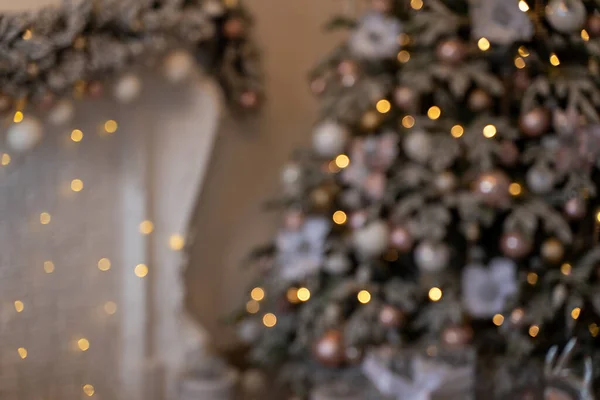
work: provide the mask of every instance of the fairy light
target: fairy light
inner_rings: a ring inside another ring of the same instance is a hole
[[[493,318],[493,323],[497,326],[501,326],[504,322],[504,316],[500,314],[496,314]]]
[[[566,276],[570,275],[572,270],[572,266],[568,263],[565,263],[561,265],[561,273]]]
[[[9,154],[7,153],[2,153],[0,157],[0,163],[2,166],[6,166],[11,162],[11,158]]]
[[[33,33],[31,29],[27,29],[23,32],[22,37],[22,39],[28,41],[26,40],[30,40],[33,36]]]
[[[526,67],[526,65],[525,60],[521,57],[516,57],[514,62],[515,66],[519,69],[522,69]]]
[[[140,278],[143,278],[147,276],[148,272],[149,271],[147,266],[144,264],[139,264],[135,267],[134,271],[135,275]]]
[[[43,264],[43,268],[45,272],[45,273],[50,274],[55,271],[55,266],[53,262],[51,261],[45,261]]]
[[[555,53],[552,53],[550,57],[550,63],[554,66],[558,66],[560,65],[560,61],[558,57]]]
[[[483,135],[487,138],[493,138],[497,133],[497,128],[493,125],[490,124],[490,125],[485,126],[483,129]]]
[[[530,8],[526,1],[522,0],[520,0],[519,3],[519,8],[522,12],[526,12],[529,11]]]
[[[17,313],[21,313],[24,309],[24,303],[22,301],[18,300],[14,302],[14,307]]]
[[[350,164],[350,159],[347,155],[343,154],[341,154],[337,156],[335,160],[335,164],[338,168],[342,169],[347,168]]]
[[[522,192],[522,186],[518,183],[514,182],[509,185],[509,193],[513,196],[519,196]]]
[[[17,349],[17,351],[21,359],[26,359],[28,355],[28,351],[25,348],[21,347]]]
[[[402,126],[408,129],[413,128],[416,122],[414,117],[410,115],[406,115],[408,116],[403,117],[402,122]]]
[[[107,120],[104,125],[104,129],[106,132],[107,133],[111,134],[116,132],[118,128],[118,125],[116,121],[114,120]]]
[[[83,181],[79,179],[73,179],[70,186],[72,191],[75,192],[80,192],[83,190],[84,184],[83,186]]]
[[[109,315],[114,315],[117,311],[118,308],[116,303],[112,301],[108,301],[104,304],[103,308],[106,314]]]
[[[289,302],[293,304],[297,304],[300,301],[298,297],[298,289],[294,287],[290,287],[292,288],[289,288],[286,294],[286,296]]]
[[[169,237],[169,248],[174,251],[178,251],[182,250],[185,246],[185,239],[182,235],[178,234],[174,234]]]
[[[77,345],[80,350],[84,352],[90,349],[90,344],[89,340],[85,338],[82,338],[77,341]]]
[[[347,216],[345,212],[340,210],[338,210],[333,214],[333,218],[332,216],[334,222],[339,225],[343,225],[347,220]]]
[[[111,261],[107,258],[103,258],[99,260],[97,264],[99,270],[104,272],[110,270],[111,266]]]
[[[592,337],[597,337],[600,332],[600,327],[595,323],[593,323],[588,326],[588,328],[590,333]]]
[[[440,107],[436,106],[431,106],[433,107],[430,107],[427,114],[428,114],[428,116],[431,120],[435,120],[439,119],[441,115],[441,111]]]
[[[483,51],[486,51],[490,49],[491,45],[488,39],[484,37],[483,37],[479,39],[478,44],[479,49]]]
[[[455,138],[459,138],[463,136],[464,132],[464,128],[460,125],[454,125],[451,129],[451,135]]]
[[[538,281],[538,274],[533,272],[530,272],[527,276],[527,282],[531,285],[535,285]]]
[[[360,303],[364,304],[368,304],[371,300],[371,294],[366,290],[362,290],[357,294],[357,298]]]
[[[431,301],[436,302],[440,301],[442,298],[443,294],[441,289],[437,287],[434,287],[429,290],[429,297]]]
[[[529,52],[525,46],[520,46],[518,52],[519,50],[519,55],[522,57],[529,57],[530,53]]]
[[[13,122],[15,123],[19,123],[23,121],[24,117],[24,116],[23,112],[19,111],[16,111],[13,118]]]
[[[73,142],[80,142],[83,138],[83,133],[82,131],[78,129],[74,129],[71,133],[70,137]]]
[[[270,313],[268,313],[263,316],[263,323],[266,327],[270,328],[274,327],[277,323],[277,318],[274,314]]]
[[[377,111],[381,113],[381,114],[385,114],[389,112],[391,109],[391,104],[388,100],[384,99],[377,101],[376,107]]]
[[[423,5],[423,0],[411,0],[410,5],[414,10],[418,10],[422,9]]]
[[[151,221],[147,220],[144,220],[144,221],[140,223],[139,228],[140,233],[147,235],[152,233],[154,229],[154,225]]]
[[[50,214],[46,212],[42,212],[40,215],[40,222],[42,225],[46,225],[50,223],[51,221],[51,216]]]
[[[299,301],[304,302],[308,301],[310,299],[311,295],[310,290],[307,288],[306,288],[302,287],[304,288],[299,288],[297,292],[297,297]]]
[[[265,293],[264,289],[260,287],[253,288],[250,295],[253,300],[258,301],[262,301],[265,297]]]
[[[577,320],[579,317],[581,313],[581,308],[577,307],[571,311],[571,317],[575,320]]]
[[[581,33],[581,37],[584,41],[588,41],[590,40],[590,36],[586,29],[582,29]]]
[[[539,326],[535,325],[531,325],[529,329],[529,335],[534,338],[538,336],[540,330]]]
[[[85,384],[82,388],[83,391],[86,396],[91,397],[94,395],[95,391],[93,385],[89,384]]]
[[[406,63],[409,61],[410,61],[411,56],[409,52],[407,50],[403,50],[398,53],[397,58],[400,63]]]
[[[596,216],[596,220],[599,224],[600,222],[600,211],[597,211]]]

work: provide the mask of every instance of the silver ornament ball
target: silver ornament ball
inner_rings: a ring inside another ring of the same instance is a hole
[[[343,152],[347,141],[350,135],[347,129],[340,124],[332,121],[324,121],[315,128],[313,136],[313,147],[317,154],[323,157],[331,158]]]
[[[71,101],[65,99],[60,101],[53,106],[48,113],[47,118],[49,123],[57,126],[62,125],[69,123],[73,119],[75,111],[73,104]]]
[[[445,243],[429,241],[422,241],[417,247],[414,255],[415,261],[418,267],[425,272],[438,272],[443,270],[448,266],[450,258],[450,251],[448,247]]]
[[[138,97],[140,93],[142,88],[142,84],[141,80],[137,75],[131,74],[126,74],[119,79],[116,83],[114,87],[114,95],[116,99],[120,102],[125,104],[130,103]]]
[[[351,264],[350,260],[345,254],[341,253],[334,253],[328,257],[325,263],[324,267],[325,271],[335,275],[343,274],[349,271]]]
[[[383,253],[388,248],[389,232],[389,228],[386,222],[379,220],[370,223],[354,232],[353,240],[359,254],[368,257],[377,256]]]
[[[532,167],[528,172],[526,176],[527,185],[532,192],[538,194],[546,194],[550,192],[553,188],[556,182],[556,177],[552,170],[549,167],[541,165]]]
[[[19,123],[12,124],[7,130],[6,137],[7,144],[9,148],[16,152],[25,152],[32,149],[41,141],[43,134],[43,130],[42,125],[36,117],[27,116]]]
[[[551,0],[549,4],[546,7],[546,17],[551,26],[555,29],[563,33],[571,33],[581,29],[585,24],[587,17],[587,12],[585,6],[581,0]]]
[[[432,141],[431,137],[425,132],[417,130],[412,132],[406,136],[403,142],[403,148],[407,156],[411,159],[420,163],[426,163],[429,159],[431,155]]]

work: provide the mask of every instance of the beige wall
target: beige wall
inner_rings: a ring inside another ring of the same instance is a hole
[[[225,312],[240,304],[245,295],[249,276],[241,262],[253,245],[263,243],[273,236],[276,225],[276,216],[261,211],[261,203],[278,193],[280,167],[285,163],[293,148],[308,143],[317,103],[309,93],[306,76],[313,63],[336,44],[340,38],[324,32],[322,27],[333,12],[342,8],[342,0],[252,0],[247,2],[256,19],[256,38],[263,50],[267,79],[267,102],[261,116],[253,123],[242,123],[237,126],[224,121],[213,156],[196,221],[201,227],[188,276],[189,303],[193,311],[213,335],[218,345],[230,345],[232,337],[218,320]]]

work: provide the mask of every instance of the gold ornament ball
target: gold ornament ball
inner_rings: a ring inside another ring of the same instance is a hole
[[[405,110],[413,110],[416,106],[417,94],[415,90],[411,88],[405,86],[401,86],[394,90],[394,102],[400,109]]]
[[[399,328],[403,323],[405,319],[404,313],[399,309],[391,305],[384,305],[381,310],[379,314],[379,321],[382,326],[390,328]]]
[[[554,238],[549,238],[543,242],[541,249],[541,253],[543,258],[548,262],[555,264],[561,262],[564,256],[564,247],[562,243],[558,239]]]
[[[338,367],[342,365],[346,359],[346,354],[343,337],[342,333],[338,329],[334,329],[327,332],[318,340],[316,342],[313,347],[313,356],[323,365],[329,367]]]
[[[442,41],[438,46],[436,50],[436,54],[438,59],[443,62],[452,65],[457,65],[461,63],[465,58],[467,51],[465,44],[461,40],[456,38],[453,38]]]
[[[522,132],[526,135],[530,137],[538,137],[547,132],[550,127],[551,119],[548,110],[542,107],[537,107],[522,115],[521,116],[519,122],[519,126]]]
[[[364,130],[368,130],[368,131],[376,129],[379,125],[381,121],[381,117],[379,115],[376,111],[367,111],[363,116],[361,120],[361,126]]]
[[[525,236],[518,232],[509,232],[504,234],[501,238],[500,246],[503,253],[508,257],[515,259],[521,259],[528,255],[531,251],[531,243]]]
[[[448,346],[463,346],[471,343],[473,336],[473,329],[469,326],[460,326],[451,326],[444,329],[441,335],[441,339],[444,344]]]

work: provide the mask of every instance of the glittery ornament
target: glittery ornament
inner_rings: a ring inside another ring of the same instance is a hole
[[[565,203],[564,208],[565,213],[569,218],[573,220],[577,220],[581,219],[586,215],[587,211],[586,204],[584,200],[578,197],[575,197],[570,199]]]
[[[343,152],[346,143],[349,137],[349,132],[344,126],[336,122],[330,121],[324,121],[315,128],[313,136],[313,147],[320,156],[331,158]]]
[[[572,33],[582,28],[586,22],[587,14],[585,6],[581,0],[551,0],[545,8],[546,18],[552,27],[557,30],[564,33]]]
[[[463,346],[471,343],[473,336],[473,331],[471,327],[467,326],[451,326],[444,329],[441,334],[441,339],[444,344],[448,346]]]
[[[411,250],[414,244],[414,240],[412,236],[409,231],[405,228],[401,226],[397,226],[392,229],[390,236],[390,245],[395,249],[403,253],[408,252]]]
[[[342,365],[346,358],[345,350],[344,346],[342,333],[338,330],[330,330],[318,340],[315,343],[313,347],[313,355],[322,365],[329,367],[338,367]]]
[[[391,305],[384,305],[380,311],[379,316],[379,320],[381,324],[385,327],[392,328],[397,328],[401,326],[405,320],[405,316],[403,312],[398,308]]]
[[[461,63],[464,59],[466,55],[467,51],[466,45],[459,39],[454,38],[442,41],[438,46],[436,50],[436,54],[438,59],[443,62],[449,64],[453,65],[457,65]]]
[[[447,268],[450,260],[450,250],[446,244],[441,242],[435,242],[426,240],[422,242],[416,247],[414,256],[415,262],[421,270],[430,273],[439,272]]]
[[[404,139],[402,145],[407,156],[413,160],[422,163],[426,163],[431,156],[432,150],[432,138],[424,131],[417,130],[409,133]]]
[[[226,21],[223,27],[223,31],[226,37],[230,39],[238,39],[242,37],[244,33],[245,28],[244,23],[240,18],[231,18]]]
[[[470,93],[468,100],[468,105],[471,111],[476,112],[480,112],[489,108],[493,105],[493,100],[491,96],[485,91],[481,89],[475,89]]]
[[[26,116],[21,122],[10,125],[6,133],[6,141],[9,148],[16,152],[24,152],[32,149],[41,141],[43,134],[43,129],[42,125],[38,119],[31,116]]]
[[[516,260],[521,259],[528,255],[531,252],[532,248],[531,242],[524,236],[517,232],[509,232],[504,234],[501,238],[500,242],[500,246],[502,251],[506,256]]]
[[[405,86],[401,86],[394,90],[394,102],[400,109],[405,110],[412,110],[416,108],[417,92],[413,89]]]
[[[546,194],[551,192],[556,182],[556,175],[548,166],[544,165],[536,165],[528,170],[526,177],[527,185],[532,192],[538,194]]]
[[[541,107],[537,107],[521,115],[519,122],[519,126],[521,130],[525,134],[530,137],[538,137],[547,132],[550,127],[551,119],[550,115],[547,109]]]
[[[558,239],[554,238],[551,238],[546,240],[542,243],[541,252],[543,258],[547,261],[551,263],[556,264],[563,260],[564,254],[564,247],[562,243]]]
[[[387,223],[381,220],[378,220],[370,223],[355,231],[353,237],[354,244],[359,254],[366,257],[371,257],[380,255],[388,248],[389,230]]]
[[[473,190],[481,199],[487,205],[495,207],[504,205],[508,203],[510,199],[509,187],[510,185],[510,180],[504,172],[498,170],[496,171],[486,172],[481,174],[473,184]]]

